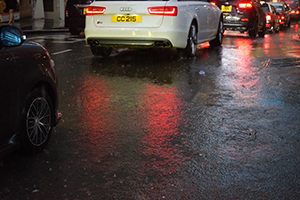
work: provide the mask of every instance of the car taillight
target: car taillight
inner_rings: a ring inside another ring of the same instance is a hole
[[[65,10],[65,17],[69,17],[69,13],[68,10]]]
[[[100,15],[105,13],[106,9],[105,7],[96,7],[90,6],[88,7],[87,7],[86,11],[86,15]]]
[[[240,3],[239,2],[238,7],[241,8],[247,9],[248,8],[249,9],[253,7],[254,6],[250,3]]]
[[[216,2],[211,2],[209,3],[213,6],[216,6]]]
[[[297,16],[299,13],[299,11],[296,11]]]
[[[271,16],[270,15],[266,15],[266,20],[269,21],[271,20]]]
[[[285,16],[281,16],[280,19],[283,20],[285,19]]]
[[[148,7],[148,10],[149,14],[154,15],[160,15],[173,16],[177,16],[177,7],[173,6],[166,6],[162,7]]]

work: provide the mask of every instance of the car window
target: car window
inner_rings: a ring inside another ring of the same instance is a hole
[[[270,8],[272,13],[276,13],[276,11],[274,7],[275,6],[270,5]]]
[[[278,5],[274,5],[275,9],[278,11],[284,11],[285,10],[283,6]]]
[[[270,12],[269,7],[267,4],[263,4],[262,7],[265,12]]]

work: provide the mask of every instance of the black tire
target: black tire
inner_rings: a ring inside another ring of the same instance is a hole
[[[52,132],[54,121],[54,112],[53,105],[49,96],[44,90],[40,88],[36,88],[36,89],[32,91],[27,100],[24,111],[22,114],[22,118],[20,130],[21,135],[20,136],[22,153],[31,154],[38,153],[42,151],[47,145],[49,141]]]
[[[287,27],[290,27],[291,23],[291,21],[290,19],[287,25]]]
[[[258,33],[259,37],[264,37],[265,35],[266,29],[266,25],[264,24],[261,31],[259,32]]]
[[[81,31],[81,30],[78,29],[74,27],[71,27],[70,26],[69,31],[71,34],[72,35],[79,35]]]
[[[258,33],[258,25],[257,20],[256,20],[253,27],[248,31],[249,36],[252,38],[256,38]]]
[[[102,47],[91,45],[90,44],[90,48],[93,55],[96,56],[108,57],[111,53],[113,49],[114,48],[109,47],[111,48]]]
[[[221,46],[221,45],[223,41],[224,33],[223,22],[222,17],[219,22],[218,29],[216,36],[217,37],[213,40],[209,42],[211,48],[212,47],[216,47]]]
[[[195,23],[193,23],[190,27],[188,36],[187,40],[187,44],[186,48],[182,49],[178,49],[183,55],[189,58],[191,58],[195,56],[196,55],[197,45],[197,31]]]

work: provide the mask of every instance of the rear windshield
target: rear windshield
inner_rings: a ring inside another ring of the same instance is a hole
[[[265,12],[270,12],[269,7],[268,5],[264,4],[263,3],[262,7]]]
[[[285,3],[286,3],[290,6],[298,6],[298,1],[285,1]]]
[[[284,6],[278,5],[272,5],[275,7],[276,11],[284,11],[285,10]]]

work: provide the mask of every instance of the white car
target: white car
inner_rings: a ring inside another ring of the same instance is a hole
[[[120,1],[95,0],[86,10],[86,18],[85,35],[86,43],[90,45],[92,53],[96,56],[109,56],[113,48],[127,47],[128,48],[175,48],[183,52],[186,57],[194,57],[196,53],[197,44],[208,42],[214,47],[222,45],[223,35],[223,16],[221,10],[213,3],[211,3],[207,0],[196,1],[188,0],[150,0],[138,1],[134,0]]]

